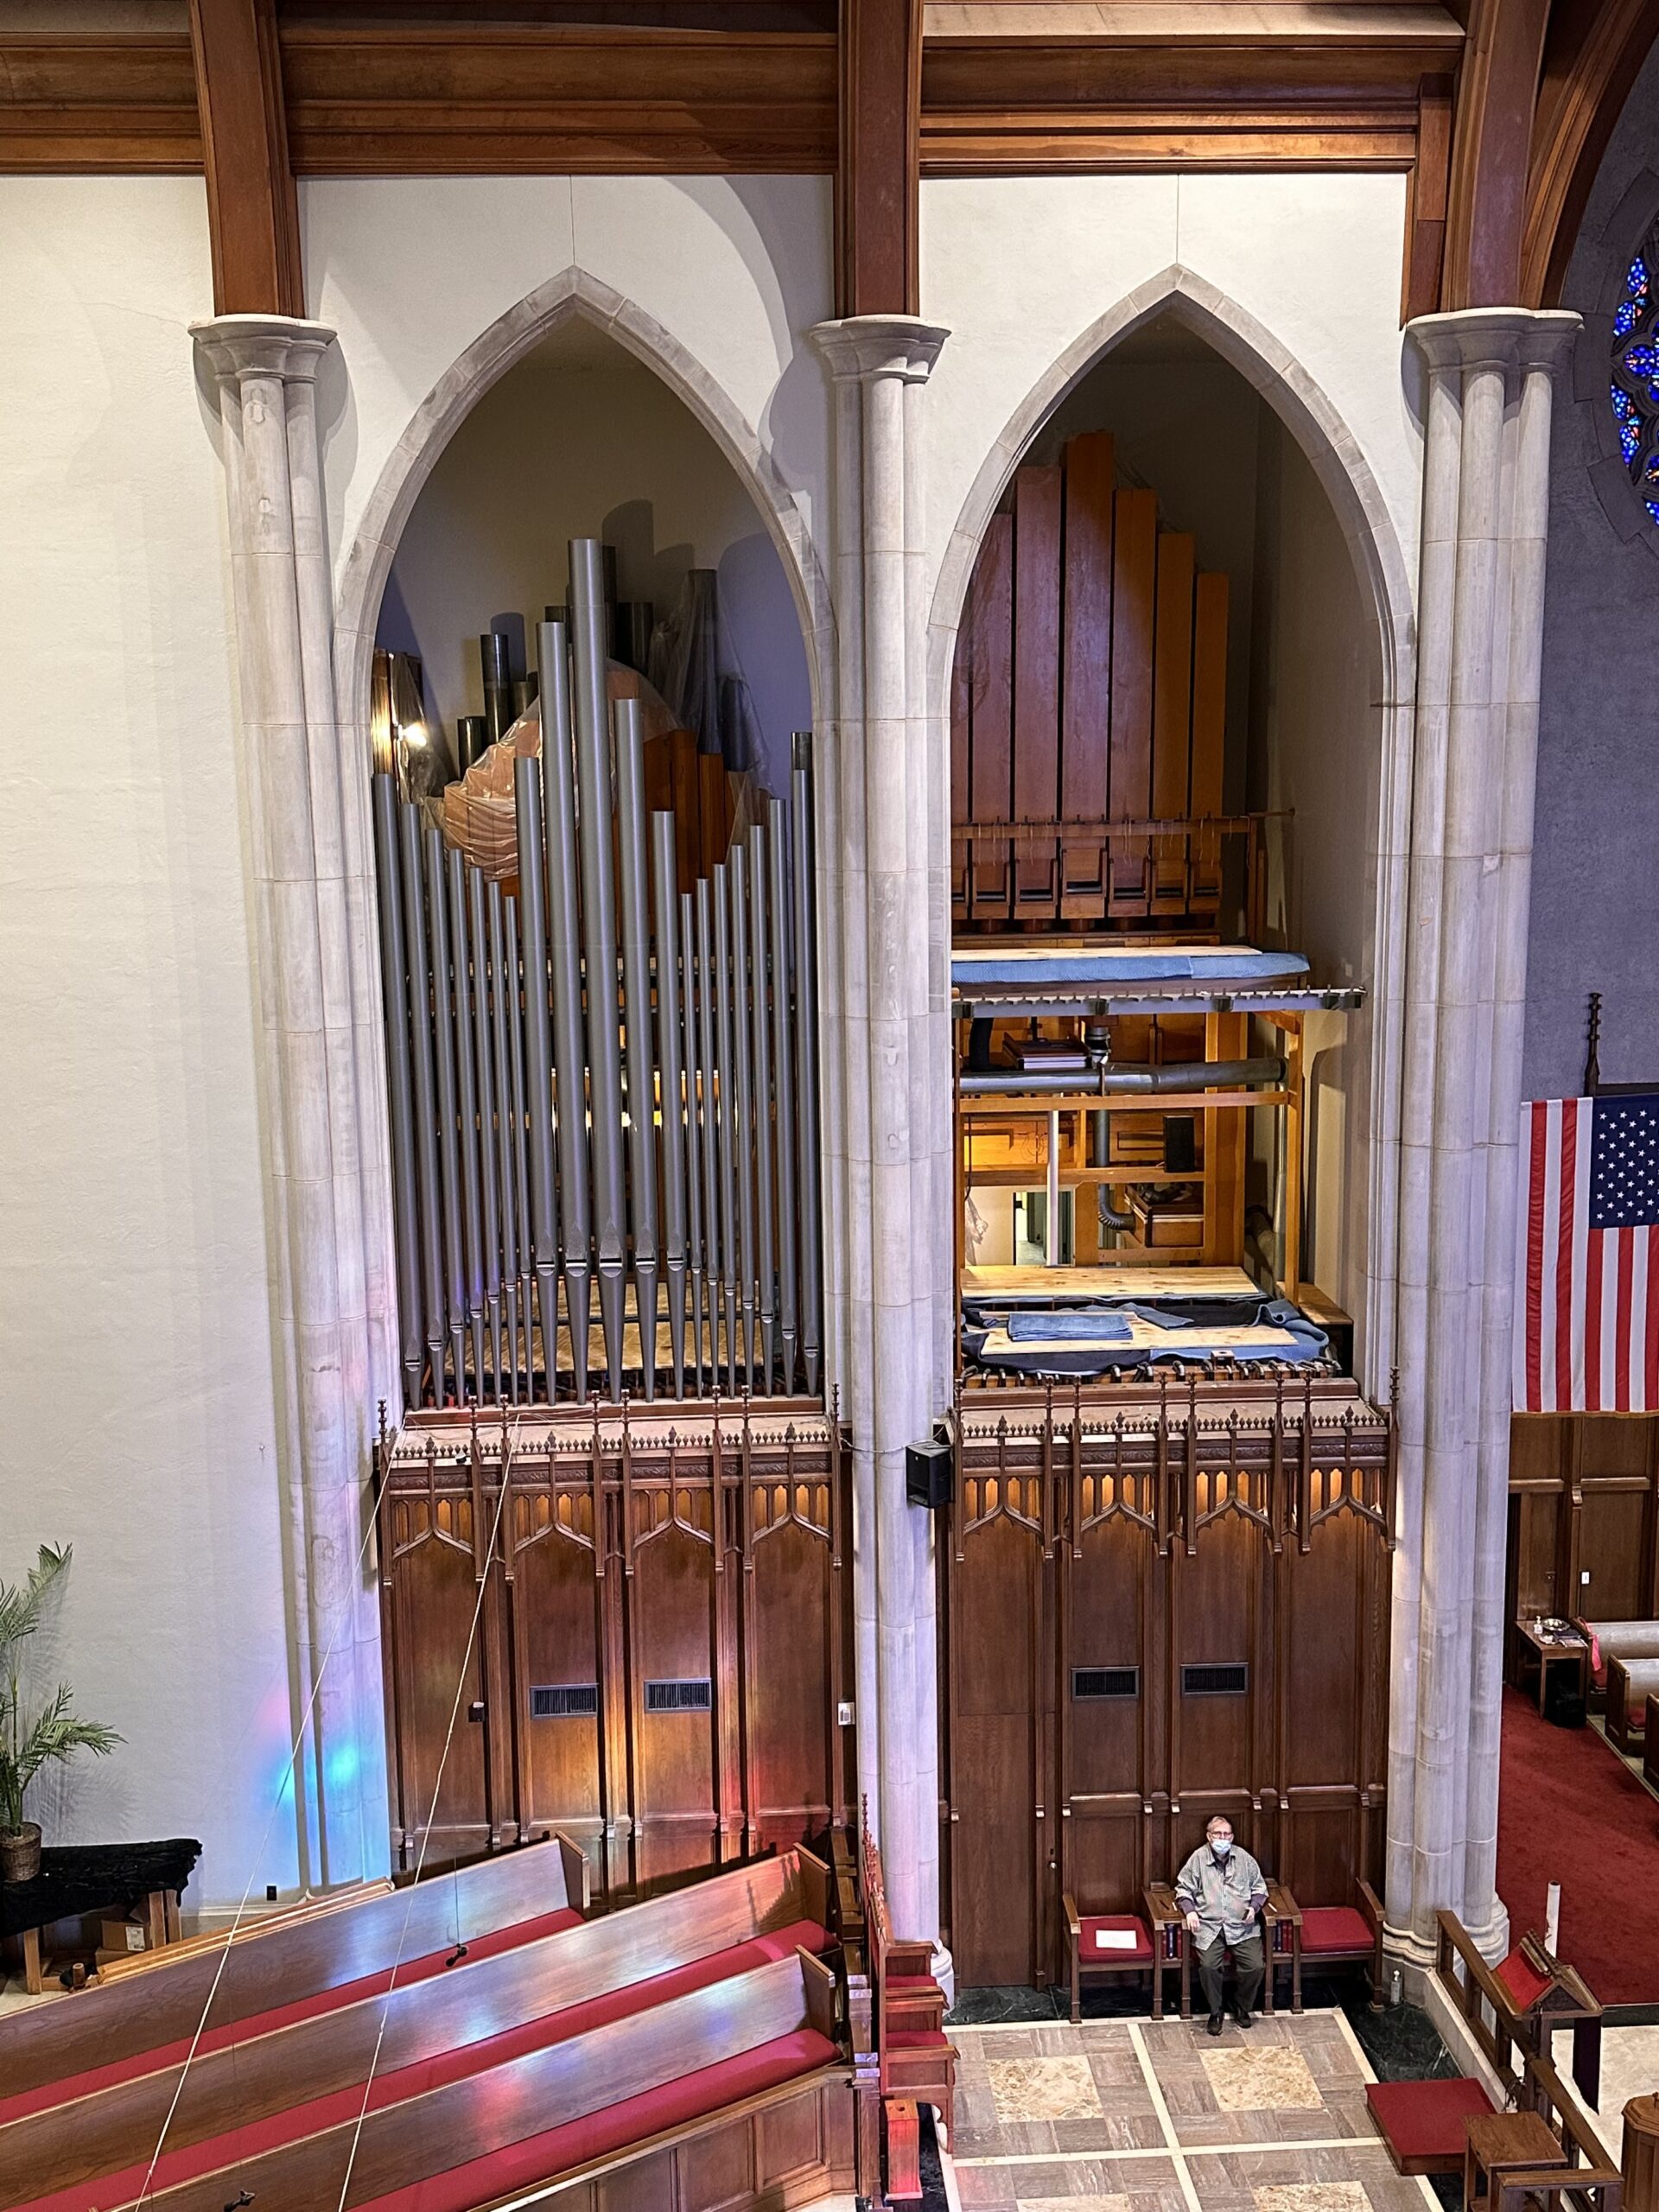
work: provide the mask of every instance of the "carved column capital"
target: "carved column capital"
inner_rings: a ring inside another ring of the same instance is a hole
[[[1554,372],[1566,360],[1582,320],[1570,310],[1535,310],[1516,308],[1478,308],[1421,316],[1407,324],[1405,335],[1415,346],[1432,374],[1487,367],[1524,374],[1538,368]]]
[[[837,381],[897,378],[907,383],[925,383],[950,334],[947,328],[910,315],[862,315],[818,323],[808,334]]]
[[[221,382],[253,376],[277,378],[283,382],[314,382],[319,362],[337,335],[328,326],[301,318],[254,314],[229,314],[200,321],[189,326],[197,347]]]

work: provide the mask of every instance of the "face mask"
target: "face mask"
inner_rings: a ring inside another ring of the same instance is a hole
[[[1216,1857],[1224,1859],[1228,1856],[1232,1847],[1232,1839],[1216,1838],[1211,1840],[1211,1849]]]

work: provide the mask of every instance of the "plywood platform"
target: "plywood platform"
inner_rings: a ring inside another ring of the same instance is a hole
[[[1090,1267],[964,1266],[960,1279],[963,1297],[1000,1300],[1082,1300],[1097,1297],[1120,1299],[1261,1297],[1267,1294],[1243,1267],[1230,1265],[1185,1265],[1128,1264]]]

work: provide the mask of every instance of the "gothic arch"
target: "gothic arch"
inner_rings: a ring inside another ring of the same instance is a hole
[[[1185,324],[1261,394],[1296,441],[1332,504],[1352,558],[1362,605],[1369,616],[1367,641],[1379,751],[1370,985],[1370,1128],[1376,1132],[1367,1164],[1366,1308],[1359,1346],[1363,1371],[1374,1387],[1382,1387],[1393,1360],[1399,1109],[1402,1065],[1406,877],[1410,830],[1416,638],[1413,588],[1400,539],[1379,483],[1335,405],[1276,334],[1207,279],[1176,263],[1126,295],[1077,335],[1027,392],[988,453],[968,493],[941,560],[930,611],[928,668],[933,785],[948,789],[949,689],[956,637],[975,560],[988,524],[1031,441],[1060,401],[1118,341],[1162,313]],[[944,855],[938,855],[939,881],[949,881]]]

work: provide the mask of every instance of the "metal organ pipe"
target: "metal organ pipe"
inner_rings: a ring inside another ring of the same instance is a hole
[[[578,1401],[588,1395],[591,1287],[591,1208],[582,1021],[582,950],[579,904],[579,868],[565,622],[551,611],[537,632],[548,923],[551,963],[553,1019],[552,1033],[566,1300]]]
[[[730,996],[728,1001],[730,1054],[725,1064],[734,1071],[732,1157],[737,1187],[740,1273],[739,1281],[740,1334],[745,1382],[753,1372],[756,1338],[755,1281],[755,1202],[753,1166],[753,1114],[747,999],[747,854],[741,842],[734,842],[727,859],[727,887],[729,900]]]
[[[699,1064],[698,990],[693,894],[683,891],[678,895],[682,972],[688,1217],[688,1257],[691,1287],[693,1388],[697,1396],[702,1395],[704,1312],[703,1148],[699,1128]]]
[[[641,709],[638,699],[619,699],[613,709],[625,1017],[627,1125],[636,1303],[645,1395],[650,1400],[655,1395],[658,1269],[655,1131],[656,1086],[651,1007],[650,939],[650,888],[647,871]]]
[[[687,1207],[686,1163],[683,1118],[683,1035],[678,962],[679,897],[677,886],[674,817],[671,811],[655,811],[651,817],[653,879],[664,1228],[664,1265],[667,1287],[671,1359],[676,1397],[683,1397]]]
[[[519,914],[522,935],[527,1104],[529,1110],[529,1188],[531,1234],[548,1402],[556,1396],[557,1331],[556,1286],[558,1258],[557,1221],[550,1094],[551,1063],[542,830],[541,763],[522,756],[514,762],[515,810],[519,873]]]
[[[526,1094],[519,967],[519,911],[518,900],[509,894],[503,899],[503,987],[509,1049],[512,1188],[516,1221],[518,1302],[523,1334],[524,1382],[525,1402],[534,1400],[534,1324],[532,1294],[533,1232],[531,1211],[526,1120]]]
[[[445,1316],[432,1001],[428,957],[418,807],[407,802],[399,810],[399,838],[405,944],[412,1012],[411,1058],[416,1169],[420,1201],[423,1325],[435,1402],[442,1407],[445,1393],[444,1364]]]
[[[783,802],[774,798],[767,801],[768,918],[771,935],[772,1070],[776,1097],[779,1250],[778,1256],[779,1320],[784,1390],[791,1394],[796,1387],[798,1332],[794,1084],[790,1028],[789,907],[786,875],[786,821]]]
[[[466,1297],[461,1227],[457,1096],[443,842],[439,829],[429,822],[425,830],[424,850],[429,932],[433,1020],[436,1047],[436,1094],[442,1200],[443,1249],[448,1299],[448,1318],[458,1404],[466,1401],[465,1353]]]
[[[509,640],[505,635],[493,631],[480,636],[482,682],[487,744],[499,741],[514,720]]]
[[[498,1178],[500,1198],[503,1282],[506,1314],[508,1399],[518,1403],[519,1274],[517,1198],[512,1124],[512,1053],[509,1039],[509,1020],[516,1026],[516,1001],[511,1014],[508,1007],[505,903],[498,882],[491,881],[487,892],[492,1028],[495,1071]]]
[[[623,1180],[620,1075],[616,973],[617,923],[612,861],[610,746],[602,546],[595,539],[578,539],[569,544],[575,668],[574,691],[582,908],[587,957],[588,1058],[599,1290],[610,1398],[620,1396],[623,1366],[623,1328],[626,1230]]]
[[[484,1288],[489,1329],[490,1362],[496,1401],[502,1397],[502,1281],[499,1167],[496,1132],[496,1095],[490,1008],[489,951],[485,906],[485,879],[478,868],[467,869],[468,926],[474,984],[472,997],[478,1102]]]
[[[753,1147],[756,1194],[756,1257],[760,1389],[769,1394],[772,1388],[775,1353],[773,1166],[772,1106],[771,1034],[768,1019],[766,897],[768,883],[766,830],[757,823],[749,836],[749,951],[753,1103]]]
[[[454,1020],[467,1318],[473,1356],[471,1396],[477,1402],[484,1397],[484,1318],[486,1309],[479,1148],[480,1136],[474,1053],[474,1030],[465,861],[460,850],[450,847],[445,854],[448,911],[448,932],[454,985]]]
[[[391,1124],[394,1229],[398,1292],[399,1351],[406,1406],[419,1405],[423,1359],[418,1205],[416,1184],[408,984],[397,853],[397,798],[391,776],[381,771],[372,777],[372,806],[376,855],[383,990],[387,1044],[389,1120]]]
[[[705,1096],[705,1126],[714,1128],[719,1185],[720,1261],[728,1390],[737,1391],[738,1324],[736,1201],[731,1122],[733,1091],[727,869],[716,863],[707,883],[699,883],[699,935],[702,937],[706,912],[712,909],[713,945],[704,966],[704,995],[713,1001],[713,1049],[706,1065],[712,1080],[712,1096]]]
[[[822,1281],[819,1126],[817,1080],[818,1046],[813,881],[813,808],[810,782],[810,733],[795,734],[791,785],[794,878],[793,881],[800,1188],[800,1318],[802,1350],[808,1391],[815,1395],[819,1389],[822,1351]]]

